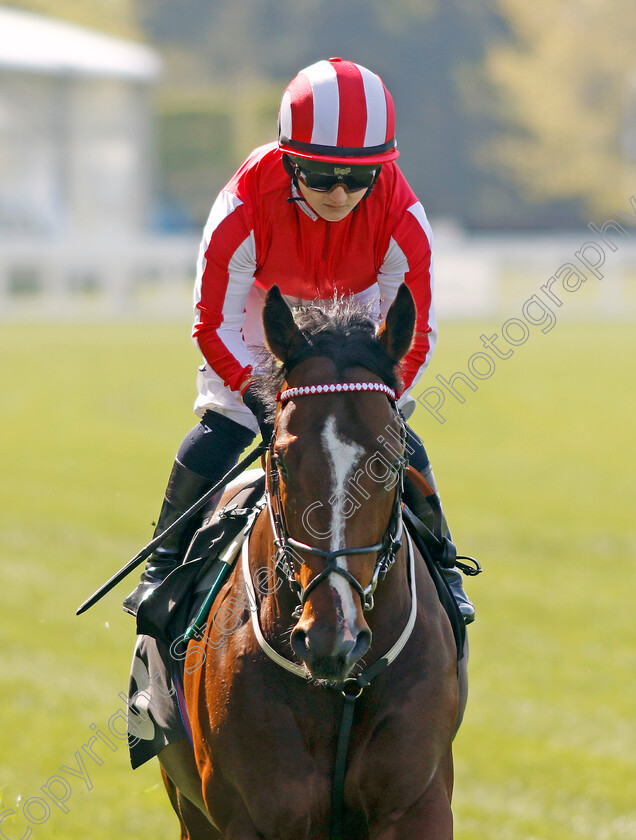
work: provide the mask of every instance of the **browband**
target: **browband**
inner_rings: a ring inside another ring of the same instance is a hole
[[[397,398],[396,392],[384,383],[370,382],[351,382],[347,383],[340,383],[295,387],[289,388],[277,393],[275,401],[283,403],[289,400],[300,396],[330,393],[352,392],[377,391],[386,394],[394,403]]]

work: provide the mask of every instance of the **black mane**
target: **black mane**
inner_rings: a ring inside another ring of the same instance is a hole
[[[259,367],[261,373],[253,378],[260,396],[269,404],[272,414],[275,409],[275,396],[290,373],[298,364],[310,358],[325,357],[331,360],[335,366],[339,376],[343,377],[345,369],[354,366],[361,366],[380,377],[383,382],[393,389],[398,389],[400,385],[396,362],[386,351],[377,339],[375,322],[369,317],[368,310],[351,298],[337,298],[333,300],[311,305],[296,320],[305,341],[283,364],[278,364],[270,353]]]

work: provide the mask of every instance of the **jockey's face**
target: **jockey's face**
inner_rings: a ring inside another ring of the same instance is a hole
[[[327,221],[339,221],[345,218],[362,200],[367,190],[358,190],[351,192],[346,185],[338,184],[327,192],[312,190],[299,179],[298,186],[307,203],[318,216]]]

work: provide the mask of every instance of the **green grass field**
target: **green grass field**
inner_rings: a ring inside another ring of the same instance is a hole
[[[461,405],[449,396],[443,426],[420,407],[413,422],[427,444],[456,541],[463,552],[478,555],[487,571],[467,586],[477,605],[478,619],[471,629],[471,693],[465,723],[456,741],[456,837],[460,840],[634,840],[636,836],[636,653],[633,610],[636,588],[631,425],[635,404],[630,365],[636,346],[633,325],[559,324],[545,336],[539,330]],[[132,582],[123,584],[80,619],[74,609],[148,540],[175,450],[190,425],[197,356],[188,339],[188,325],[7,326],[0,331],[2,438],[0,500],[2,689],[0,693],[0,788],[3,837],[109,840],[177,837],[177,827],[154,766],[130,771],[125,743],[117,738],[134,634],[133,623],[119,607]],[[483,325],[446,325],[428,379],[466,369],[467,358],[479,349]],[[76,755],[99,732],[109,739],[92,742],[102,763],[85,759],[85,780],[60,768],[82,769]],[[46,813],[46,789],[68,801]]]

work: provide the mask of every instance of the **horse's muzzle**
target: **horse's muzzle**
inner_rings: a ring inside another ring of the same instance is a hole
[[[291,633],[291,642],[295,655],[306,665],[313,679],[336,683],[341,682],[348,677],[357,661],[366,654],[371,644],[371,631],[366,627],[345,633],[341,626],[333,627],[313,621],[306,624],[302,618]]]

